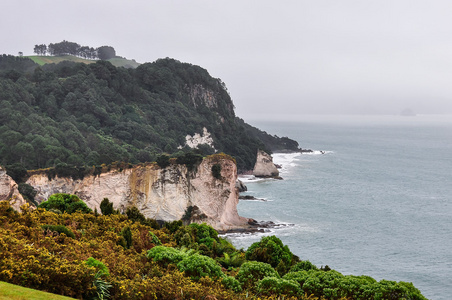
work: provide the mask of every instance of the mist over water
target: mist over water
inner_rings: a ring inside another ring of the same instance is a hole
[[[281,136],[288,136],[297,140],[303,148],[326,151],[326,154],[274,154],[275,163],[282,164],[282,181],[268,179],[246,182],[249,194],[269,201],[240,201],[238,208],[240,215],[260,220],[268,220],[289,225],[265,234],[274,234],[290,247],[291,251],[304,260],[309,260],[318,266],[327,265],[343,274],[368,275],[378,280],[382,279],[411,282],[429,299],[448,299],[452,293],[450,282],[452,275],[452,178],[452,116],[421,116],[411,117],[389,116],[333,116],[303,118],[300,122],[284,123],[253,122],[259,128]],[[260,240],[262,235],[236,235],[230,237],[234,245],[246,248],[254,242]]]

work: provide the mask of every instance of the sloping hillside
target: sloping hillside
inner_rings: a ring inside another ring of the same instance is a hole
[[[36,290],[15,285],[0,281],[0,300],[23,300],[27,299],[38,300],[66,300],[75,299],[69,297],[58,295]]]
[[[207,71],[201,67],[171,59],[160,59],[152,63],[145,63],[135,69],[117,68],[105,60],[89,64],[66,61],[56,64],[35,65],[30,59],[7,56],[0,56],[0,65],[0,152],[1,164],[6,165],[18,163],[28,169],[33,169],[61,165],[91,166],[120,161],[133,163],[153,161],[163,152],[175,155],[189,151],[187,136],[191,137],[189,145],[194,146],[199,142],[198,150],[202,155],[221,151],[232,155],[236,158],[239,169],[248,170],[253,167],[258,149],[277,149],[298,150],[298,142],[287,143],[287,139],[275,138],[245,123],[235,116],[233,103],[224,83],[219,79],[211,77]]]
[[[46,64],[53,64],[51,63],[57,64],[64,61],[69,61],[79,63],[91,64],[96,62],[98,60],[93,60],[85,59],[80,57],[69,55],[64,55],[62,56],[27,56],[32,60],[39,65],[42,66]],[[141,65],[134,60],[130,60],[123,58],[118,57],[112,58],[107,60],[115,66],[117,67],[134,68],[139,67],[137,66]]]

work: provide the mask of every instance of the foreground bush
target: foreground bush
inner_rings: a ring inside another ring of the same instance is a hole
[[[278,278],[276,277],[266,277],[258,282],[258,292],[264,294],[264,295],[281,294],[289,296],[296,296],[301,293],[301,289],[299,285],[296,281]]]
[[[274,277],[279,278],[279,274],[267,263],[252,261],[248,261],[250,262],[246,262],[241,266],[236,278],[242,285],[245,288],[250,288],[254,289],[256,286],[258,281],[266,277]]]
[[[20,213],[14,211],[7,201],[0,201],[0,280],[20,285],[81,299],[111,298],[116,299],[213,299],[221,300],[238,299],[311,299],[402,299],[425,300],[419,291],[410,283],[375,280],[365,276],[345,276],[335,271],[315,270],[310,264],[301,262],[294,266],[292,270],[303,270],[289,273],[282,278],[270,264],[254,261],[243,261],[245,254],[220,238],[206,224],[187,226],[175,223],[161,229],[155,229],[120,214],[100,215],[81,213],[57,213],[39,208],[33,211],[23,205]],[[176,249],[176,236],[181,233],[191,239],[193,248]],[[72,238],[65,234],[44,233],[43,225],[65,228],[74,234]],[[201,254],[201,245],[209,249],[210,257]],[[222,270],[214,258],[229,268]],[[125,236],[129,247],[124,247]]]
[[[156,246],[147,252],[147,256],[149,259],[153,259],[154,261],[159,263],[163,266],[168,266],[169,264],[173,264],[177,265],[180,262],[185,258],[186,258],[187,254],[177,249],[163,246]]]
[[[290,281],[297,282],[303,293],[309,295],[313,295],[317,297],[323,297],[334,300],[343,298],[360,300],[375,299],[399,299],[422,300],[427,300],[411,283],[398,282],[383,280],[379,282],[372,278],[367,276],[355,276],[349,275],[345,276],[338,272],[333,270],[329,271],[317,270],[310,270],[308,271],[300,271],[287,274],[282,278]]]
[[[186,275],[191,277],[194,280],[198,280],[202,277],[206,277],[207,276],[216,279],[221,278],[225,276],[222,272],[221,267],[217,264],[215,260],[209,257],[203,255],[195,254],[186,257],[180,262],[177,264],[178,270],[185,272]]]
[[[272,267],[280,269],[280,273],[285,273],[292,264],[292,259],[293,255],[287,246],[283,244],[281,240],[275,236],[267,236],[269,237],[264,237],[258,242],[254,243],[250,246],[246,252],[246,259],[258,261],[270,264]]]
[[[72,213],[79,211],[85,213],[89,213],[93,211],[77,196],[69,194],[62,193],[58,193],[50,196],[47,201],[42,202],[38,207],[43,208],[47,210],[54,210],[52,211],[63,213],[63,212]]]

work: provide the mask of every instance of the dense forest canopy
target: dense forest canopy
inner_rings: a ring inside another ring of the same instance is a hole
[[[292,140],[269,135],[249,125],[235,116],[233,103],[223,82],[219,79],[211,77],[207,71],[201,67],[167,58],[140,65],[137,69],[118,68],[105,61],[99,61],[90,65],[65,61],[56,65],[51,64],[40,67],[27,58],[2,55],[0,62],[0,165],[20,164],[27,169],[43,168],[60,165],[89,166],[120,161],[135,163],[155,160],[161,153],[175,154],[189,151],[185,143],[185,136],[203,132],[205,127],[212,136],[214,149],[206,144],[199,147],[200,154],[211,154],[215,150],[231,154],[236,158],[239,169],[248,170],[253,167],[258,147],[267,150],[298,150],[298,143]]]

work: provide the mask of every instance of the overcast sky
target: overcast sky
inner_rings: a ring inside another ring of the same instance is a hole
[[[246,120],[261,117],[306,114],[398,114],[407,107],[418,113],[452,113],[452,1],[380,0],[376,1],[350,0],[247,1],[241,0],[216,1],[88,0],[69,1],[59,0],[2,0],[0,11],[0,53],[32,55],[34,45],[54,43],[66,40],[93,47],[108,45],[115,47],[117,55],[141,62],[151,62],[159,58],[169,57],[205,67],[212,76],[222,79],[226,84],[236,107],[236,114]]]

